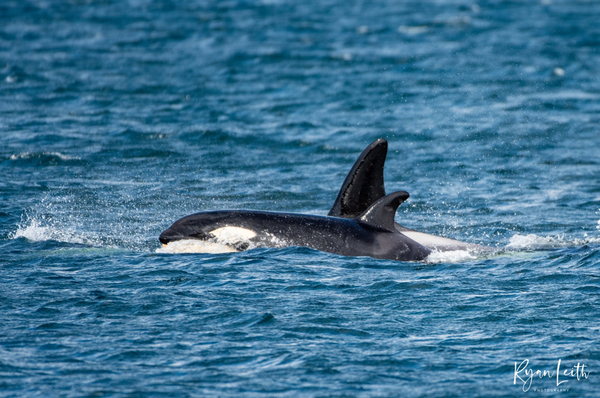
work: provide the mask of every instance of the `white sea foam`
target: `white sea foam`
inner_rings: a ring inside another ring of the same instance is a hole
[[[265,234],[268,236],[269,240],[274,246],[275,247],[279,248],[283,248],[291,245],[285,240],[280,238],[272,234],[268,233]]]
[[[10,156],[10,160],[27,159],[33,158],[41,156],[51,156],[56,157],[63,161],[72,160],[79,160],[80,158],[67,155],[63,154],[59,152],[44,152],[40,153],[32,152],[25,152],[18,154],[14,154]]]
[[[47,237],[51,235],[51,230],[47,227],[40,226],[37,221],[33,221],[31,224],[24,227],[20,226],[16,232],[11,236],[15,239],[22,238],[32,241],[38,242],[47,240]]]
[[[550,236],[539,236],[534,234],[522,235],[517,234],[510,238],[509,244],[505,247],[508,249],[531,249],[529,250],[580,246],[590,243],[600,243],[600,238],[587,237],[587,236],[582,239],[577,238],[573,239],[567,239],[564,235]]]
[[[79,244],[88,244],[95,245],[96,242],[77,233],[68,229],[56,227],[52,225],[43,225],[37,220],[34,219],[29,221],[27,225],[19,226],[16,232],[12,236],[13,239],[24,238],[33,242],[54,241]]]
[[[474,260],[478,257],[471,252],[464,250],[457,250],[455,251],[432,251],[429,256],[425,260],[425,262],[430,263],[456,263]]]
[[[183,253],[209,253],[213,254],[237,252],[237,250],[232,247],[222,243],[213,242],[197,240],[193,240],[180,240],[171,242],[156,250],[157,253],[168,253],[172,254]]]

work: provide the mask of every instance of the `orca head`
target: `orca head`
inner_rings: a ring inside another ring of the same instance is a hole
[[[178,220],[167,229],[161,233],[159,239],[161,243],[166,244],[175,241],[188,239],[203,240],[214,238],[209,232],[215,230],[224,225],[224,221],[223,212],[202,212],[183,217]]]
[[[211,237],[202,231],[203,230],[185,222],[186,217],[182,219],[177,221],[170,227],[161,233],[159,237],[159,241],[165,245],[171,242],[176,241],[188,239],[207,240]]]
[[[239,212],[233,211],[214,211],[212,212],[203,212],[184,217],[178,220],[171,226],[160,234],[159,239],[164,246],[171,242],[185,240],[197,240],[206,241],[231,247],[238,251],[247,249],[251,243],[251,239],[257,236],[257,232],[249,228],[242,225],[240,221]]]

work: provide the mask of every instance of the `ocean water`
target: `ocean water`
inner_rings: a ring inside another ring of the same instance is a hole
[[[600,394],[600,3],[584,1],[276,1],[114,1],[2,0],[0,12],[0,397],[475,397],[532,396],[591,397]],[[390,142],[385,174],[387,191],[407,190],[412,197],[398,209],[397,222],[420,231],[500,248],[500,254],[435,253],[423,264],[338,256],[304,248],[258,249],[235,253],[169,253],[161,249],[157,236],[178,218],[201,210],[250,209],[327,214],[348,171],[364,147],[381,136]]]

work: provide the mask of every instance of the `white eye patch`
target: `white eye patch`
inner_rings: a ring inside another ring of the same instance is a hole
[[[255,232],[251,230],[239,227],[231,227],[222,227],[214,230],[210,232],[219,241],[225,243],[233,243],[241,241],[246,241],[256,236]]]

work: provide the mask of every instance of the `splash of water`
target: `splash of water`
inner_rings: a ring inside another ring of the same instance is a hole
[[[197,240],[193,240],[180,240],[171,242],[156,250],[157,253],[166,253],[170,254],[187,253],[208,253],[213,254],[237,252],[237,250],[232,247],[222,243]]]
[[[12,160],[27,159],[45,157],[52,157],[57,158],[64,161],[73,160],[80,160],[80,158],[67,155],[63,154],[59,152],[23,152],[25,153],[12,154],[9,159]]]
[[[63,228],[59,228],[53,225],[45,225],[36,219],[31,219],[24,225],[20,225],[12,236],[13,239],[24,238],[33,242],[55,241],[59,242],[79,244],[98,245],[94,240],[77,233],[71,230]]]
[[[426,263],[456,263],[474,260],[478,257],[474,253],[464,250],[457,250],[455,251],[432,251],[429,255],[425,260]]]
[[[565,247],[582,246],[591,243],[600,243],[600,238],[587,237],[587,236],[582,239],[577,238],[571,239],[567,238],[563,235],[551,236],[539,236],[534,234],[522,235],[517,234],[510,238],[509,244],[505,247],[508,249],[530,249],[528,250],[559,248]]]

